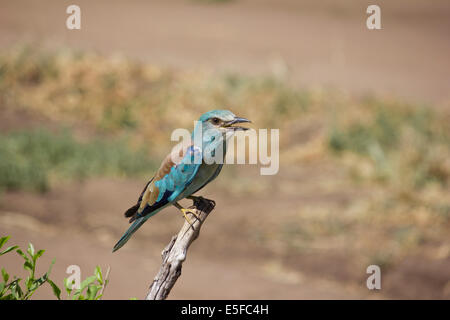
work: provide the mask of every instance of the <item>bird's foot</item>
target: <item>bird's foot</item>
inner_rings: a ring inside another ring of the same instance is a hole
[[[200,219],[200,218],[195,209],[187,208],[183,208],[179,210],[183,213],[183,214],[187,222],[191,225],[192,225],[192,223],[189,218],[187,214],[188,213],[194,214],[193,215],[197,218],[195,219]]]

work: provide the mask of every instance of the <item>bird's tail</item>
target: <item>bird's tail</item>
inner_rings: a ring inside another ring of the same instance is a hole
[[[112,251],[113,252],[114,252],[121,248],[130,238],[141,226],[147,219],[145,218],[147,217],[141,217],[134,221],[134,222],[122,236],[118,242],[115,245]]]

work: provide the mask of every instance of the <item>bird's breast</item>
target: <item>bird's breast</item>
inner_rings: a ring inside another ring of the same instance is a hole
[[[221,168],[222,164],[207,164],[203,163],[199,168],[197,173],[192,182],[180,196],[179,199],[181,199],[194,193],[207,184],[215,175],[217,171]]]
[[[196,186],[201,185],[201,186],[208,182],[214,175],[217,170],[221,164],[207,164],[203,163],[200,167],[197,174],[194,179],[192,184],[198,185]]]

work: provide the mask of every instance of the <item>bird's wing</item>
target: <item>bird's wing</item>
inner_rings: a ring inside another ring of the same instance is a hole
[[[164,206],[175,199],[191,182],[201,165],[193,163],[195,158],[201,155],[201,149],[191,144],[186,145],[180,144],[173,148],[172,152],[164,159],[160,167],[153,178],[147,184],[140,196],[137,204],[128,210],[124,216],[131,217],[130,222],[138,218],[146,216],[158,209]],[[178,160],[173,158],[177,155]]]

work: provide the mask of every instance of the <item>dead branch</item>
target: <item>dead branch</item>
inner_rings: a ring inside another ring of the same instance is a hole
[[[182,264],[186,258],[187,251],[192,242],[198,237],[201,226],[215,206],[215,201],[199,197],[194,200],[194,204],[190,208],[195,210],[198,216],[198,218],[192,215],[189,215],[192,225],[191,225],[186,221],[177,235],[174,235],[169,243],[162,252],[162,264],[159,271],[149,289],[146,300],[165,300],[181,274]]]

